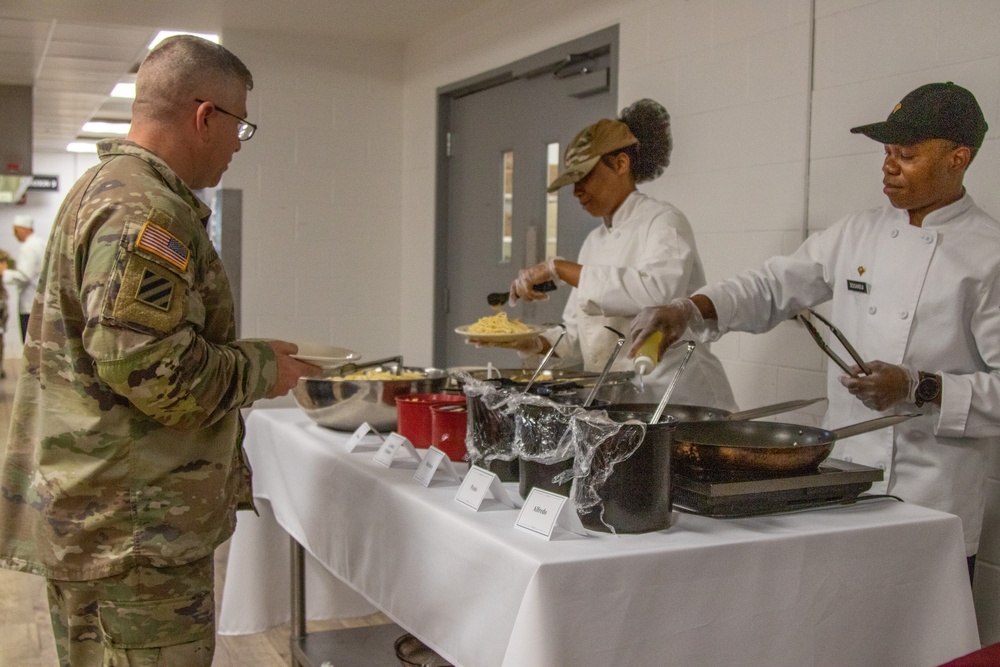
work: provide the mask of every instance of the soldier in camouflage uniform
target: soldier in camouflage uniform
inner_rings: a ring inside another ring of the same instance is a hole
[[[14,404],[7,454],[0,479],[0,566],[46,576],[54,632],[62,665],[210,665],[214,648],[213,550],[234,531],[236,510],[252,507],[250,475],[242,449],[243,425],[239,410],[260,398],[287,394],[300,376],[318,376],[320,369],[292,358],[297,346],[281,341],[235,340],[234,306],[226,273],[204,230],[210,211],[190,190],[217,185],[234,153],[256,128],[243,120],[252,77],[241,61],[223,47],[188,35],[167,39],[148,55],[139,70],[129,139],[100,142],[100,161],[72,187],[55,222],[33,307]]]

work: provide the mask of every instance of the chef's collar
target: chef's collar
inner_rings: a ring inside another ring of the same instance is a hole
[[[923,228],[941,226],[952,221],[957,217],[965,213],[975,204],[970,195],[965,191],[962,197],[950,204],[939,209],[934,210],[923,218],[921,226]]]
[[[610,230],[620,226],[621,220],[631,214],[638,202],[638,197],[639,191],[634,188],[611,216],[603,216],[602,219],[606,228]]]

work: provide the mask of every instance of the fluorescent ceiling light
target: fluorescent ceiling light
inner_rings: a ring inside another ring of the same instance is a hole
[[[111,97],[122,98],[129,98],[134,99],[135,95],[135,83],[117,83],[111,92]]]
[[[128,132],[131,124],[127,122],[115,122],[89,121],[83,125],[82,132],[90,134],[111,135],[120,135],[125,136]]]
[[[186,34],[197,36],[217,44],[219,43],[219,36],[216,34],[197,33],[184,31],[160,31],[149,44],[147,48],[151,50],[164,39],[172,36]]]
[[[72,142],[65,147],[68,152],[85,153],[96,153],[97,149],[96,142]]]

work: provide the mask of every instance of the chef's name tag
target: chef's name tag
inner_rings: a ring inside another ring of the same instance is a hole
[[[478,512],[488,492],[496,502],[511,508],[516,508],[515,504],[504,488],[502,483],[495,473],[490,472],[478,466],[471,466],[455,498],[456,501]]]
[[[421,457],[410,441],[398,433],[392,432],[386,438],[374,457],[375,461],[387,467],[392,467],[396,459],[397,452],[401,450],[407,455],[404,460],[405,463],[415,463],[418,467],[421,462]]]
[[[529,494],[515,524],[517,528],[538,536],[551,540],[556,526],[573,533],[580,535],[587,536],[587,532],[579,518],[574,506],[567,497],[535,487]]]
[[[847,287],[849,291],[864,293],[866,294],[869,293],[869,284],[863,281],[847,280]]]
[[[386,439],[365,421],[356,429],[346,443],[347,450],[352,453],[360,445],[366,445],[370,446],[377,445],[383,442]]]
[[[435,476],[442,477],[449,481],[461,481],[461,477],[455,469],[451,461],[444,452],[434,446],[430,446],[427,452],[414,475],[414,479],[427,488]]]

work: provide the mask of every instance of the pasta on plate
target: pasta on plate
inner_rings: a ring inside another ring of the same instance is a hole
[[[516,319],[512,320],[508,319],[506,312],[501,311],[494,315],[482,317],[475,323],[468,326],[466,331],[470,334],[509,334],[530,333],[534,330],[527,325]]]

